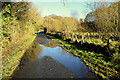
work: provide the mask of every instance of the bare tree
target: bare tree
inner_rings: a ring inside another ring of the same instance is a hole
[[[115,34],[113,35],[119,34],[119,27],[118,23],[119,25],[118,21],[119,17],[118,19],[118,2],[114,3],[106,2],[95,2],[91,4],[89,4],[90,9],[91,8],[93,16],[94,16],[94,20],[95,26],[97,29],[98,34],[99,32],[99,36],[105,39],[107,39],[108,43],[107,41],[107,49],[109,53],[110,56],[111,54],[109,50],[109,40],[111,36],[109,35],[111,34]],[[119,37],[118,35],[117,37]]]

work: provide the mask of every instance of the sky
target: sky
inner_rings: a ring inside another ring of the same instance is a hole
[[[58,15],[56,16],[69,17],[74,17],[78,19],[79,21],[80,18],[84,19],[88,12],[89,13],[91,11],[87,6],[87,2],[66,2],[65,6],[62,2],[33,2],[33,6],[34,4],[38,10],[38,12],[40,12],[42,17],[47,16],[53,14]]]
[[[63,0],[62,0],[36,0],[32,1],[33,5],[35,5],[38,10],[38,12],[40,12],[42,17],[48,16],[49,15],[54,14],[58,16],[67,17],[73,17],[73,16],[79,20],[81,18],[84,20],[86,16],[90,11],[91,13],[91,10],[88,6],[87,8],[87,3],[90,2],[99,1],[103,1],[101,0],[64,0],[65,1],[65,5],[63,4]],[[106,1],[114,1],[112,0],[103,0]]]

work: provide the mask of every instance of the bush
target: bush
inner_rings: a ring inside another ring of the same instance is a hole
[[[116,52],[115,54],[114,52],[111,62],[115,64],[120,64],[120,53],[118,52]]]

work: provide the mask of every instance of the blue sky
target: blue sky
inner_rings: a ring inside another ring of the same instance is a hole
[[[87,2],[66,2],[66,3],[65,7],[64,4],[61,2],[33,2],[32,1],[33,5],[35,5],[38,10],[41,14],[42,17],[47,16],[53,14],[57,15],[58,16],[69,17],[73,17],[73,16],[79,20],[81,18],[83,18],[84,19],[88,12],[89,13],[91,11],[87,6]]]
[[[79,21],[80,18],[84,19],[86,15],[90,12],[91,12],[90,8],[88,6],[87,8],[87,3],[90,2],[103,1],[101,0],[65,0],[66,5],[64,7],[63,0],[35,0],[31,2],[34,4],[32,5],[35,5],[38,10],[41,14],[42,17],[47,16],[53,14],[54,14],[58,16],[69,17],[73,17],[73,14]],[[106,1],[114,1],[112,0],[103,0]]]

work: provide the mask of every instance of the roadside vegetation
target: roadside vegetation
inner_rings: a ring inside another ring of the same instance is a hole
[[[31,3],[25,2],[2,2],[2,11],[0,12],[2,15],[2,27],[1,25],[2,33],[2,42],[1,40],[2,44],[2,76],[3,80],[5,78],[10,78],[10,76],[11,76],[13,72],[19,64],[19,62],[21,58],[26,50],[31,44],[35,38],[37,36],[33,34],[36,33],[34,32],[39,30],[39,25],[37,24],[40,24],[40,14],[38,14],[35,8],[36,7],[32,7]]]
[[[64,49],[69,52],[78,57],[88,65],[90,70],[94,72],[97,75],[104,79],[120,78],[120,27],[119,22],[120,20],[118,15],[120,14],[119,9],[118,11],[118,6],[120,2],[108,3],[102,3],[102,2],[87,4],[91,8],[92,12],[88,13],[86,16],[85,20],[80,19],[79,21],[75,18],[71,17],[67,17],[55,16],[57,15],[52,16],[40,17],[40,14],[38,13],[36,8],[29,2],[2,2],[2,10],[0,11],[2,23],[1,30],[2,28],[2,41],[1,39],[2,47],[2,78],[10,78],[14,71],[16,69],[20,62],[20,60],[26,51],[27,50],[29,50],[28,53],[29,53],[33,52],[27,48],[33,49],[32,47],[30,48],[30,46],[35,38],[36,36],[34,33],[41,30],[40,28],[46,28],[47,32],[46,36],[50,37],[53,41],[57,43]],[[53,43],[49,43],[49,45],[45,45],[45,46],[49,46],[55,44]]]
[[[79,44],[75,45],[77,44],[73,41],[68,41],[59,39],[59,37],[55,37],[55,35],[47,34],[46,36],[50,37],[52,40],[52,41],[56,43],[64,49],[70,53],[71,53],[75,56],[80,58],[89,68],[90,70],[96,74],[96,76],[98,76],[102,78],[103,79],[108,79],[106,80],[116,78],[120,78],[119,67],[120,67],[118,62],[117,64],[116,64],[111,61],[106,60],[106,56],[105,55],[101,53],[97,53],[93,51],[89,51],[88,48],[84,48],[79,46],[79,47],[78,49],[78,45],[81,45]]]

